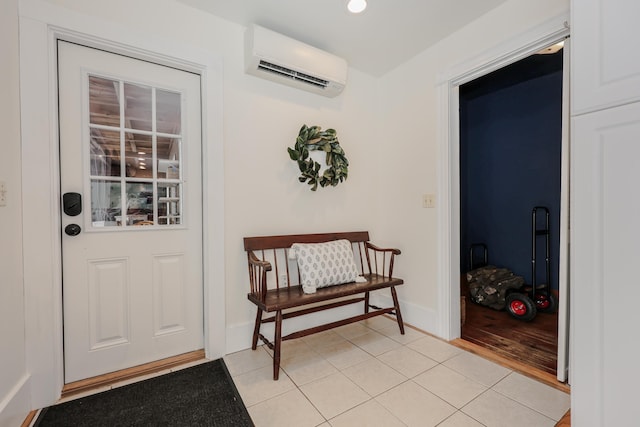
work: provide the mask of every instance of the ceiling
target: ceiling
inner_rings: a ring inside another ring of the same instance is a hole
[[[354,68],[376,77],[381,76],[507,0],[369,0],[367,9],[358,15],[347,12],[347,0],[177,0],[183,3],[245,26],[254,23],[327,51],[344,58]]]

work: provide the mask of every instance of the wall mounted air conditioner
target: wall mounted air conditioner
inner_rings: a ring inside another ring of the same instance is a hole
[[[347,73],[347,64],[345,60],[329,53],[267,29],[257,25],[250,25],[247,30],[245,36],[245,69],[247,73],[263,78],[329,97],[334,97],[341,93],[346,83]]]

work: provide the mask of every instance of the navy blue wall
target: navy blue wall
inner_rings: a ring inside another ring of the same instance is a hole
[[[462,86],[460,90],[461,272],[468,271],[469,248],[472,243],[482,242],[488,246],[490,264],[508,268],[531,283],[532,233],[531,213],[534,206],[547,206],[551,214],[551,287],[557,290],[561,175],[562,80],[562,52],[551,55],[535,55]],[[538,238],[537,283],[545,283],[544,238]],[[540,212],[539,227],[544,226],[544,215]]]

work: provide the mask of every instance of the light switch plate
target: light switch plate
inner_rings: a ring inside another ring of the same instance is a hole
[[[0,206],[6,206],[7,204],[7,192],[6,183],[4,182],[0,182]]]
[[[424,194],[423,197],[423,208],[435,208],[435,195],[433,194]]]

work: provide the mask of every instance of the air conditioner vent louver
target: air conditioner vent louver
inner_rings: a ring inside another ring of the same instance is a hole
[[[273,73],[299,81],[319,87],[324,88],[328,87],[329,81],[305,74],[288,68],[276,65],[263,60],[260,60],[258,68],[264,71]]]
[[[346,85],[348,66],[345,60],[332,54],[257,25],[250,25],[247,29],[245,36],[245,71],[258,77],[328,97],[334,97],[341,93]]]

